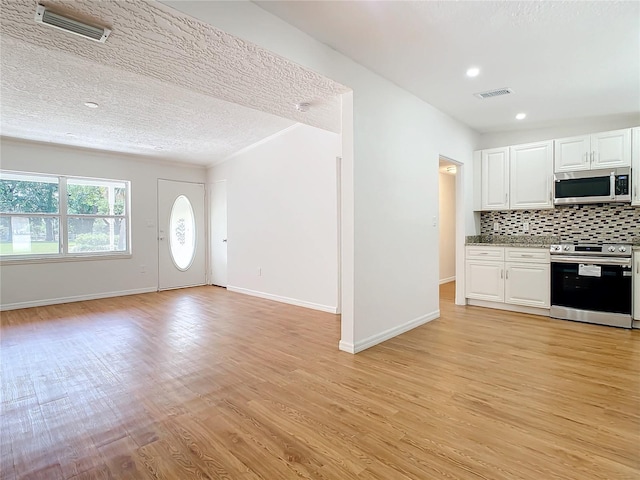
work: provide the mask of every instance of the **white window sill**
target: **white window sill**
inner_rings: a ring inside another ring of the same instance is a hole
[[[65,255],[37,256],[26,255],[22,256],[8,256],[0,258],[0,266],[9,265],[31,264],[46,263],[51,263],[106,260],[113,260],[128,259],[132,258],[132,254],[128,252],[119,252],[117,253],[107,254],[103,253],[72,254]]]

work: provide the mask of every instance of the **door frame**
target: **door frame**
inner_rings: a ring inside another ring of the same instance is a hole
[[[465,203],[464,188],[464,175],[466,170],[465,164],[461,162],[441,154],[438,157],[437,168],[439,169],[440,158],[456,166],[455,182],[455,197],[456,201],[455,210],[455,279],[456,283],[455,296],[455,305],[466,305],[464,288],[465,280],[465,261],[464,257],[465,233],[465,212],[464,207]],[[440,234],[440,222],[438,222],[438,239]],[[438,261],[440,252],[438,248]]]

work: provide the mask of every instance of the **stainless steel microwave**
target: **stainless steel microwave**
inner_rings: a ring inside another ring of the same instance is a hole
[[[554,200],[554,205],[597,203],[631,202],[631,169],[627,167],[559,173],[555,173]]]

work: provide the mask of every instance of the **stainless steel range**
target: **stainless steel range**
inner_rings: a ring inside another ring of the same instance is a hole
[[[563,244],[550,246],[551,262],[551,317],[628,328],[632,327],[631,305],[632,301],[632,247],[626,244]]]

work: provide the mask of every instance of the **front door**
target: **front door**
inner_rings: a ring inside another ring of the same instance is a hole
[[[162,180],[158,180],[158,231],[159,253],[159,290],[202,285],[206,284],[205,201],[205,188],[203,184]]]

